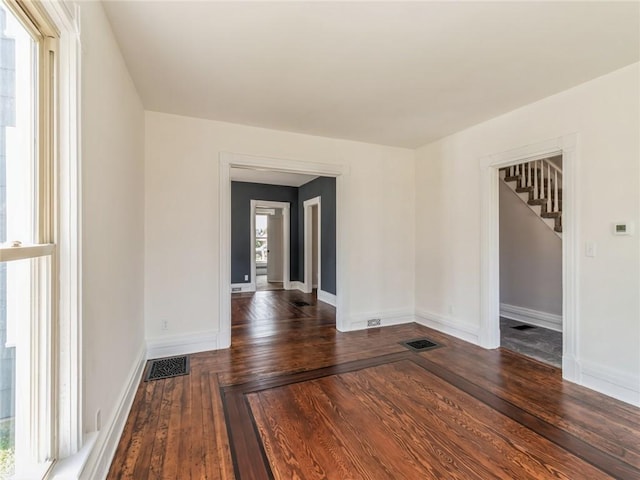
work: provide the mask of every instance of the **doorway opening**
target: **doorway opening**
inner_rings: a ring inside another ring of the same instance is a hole
[[[253,249],[252,256],[251,274],[255,282],[255,290],[260,291],[290,289],[290,251],[289,246],[290,204],[286,202],[251,200],[251,245]]]
[[[561,154],[550,157],[526,161],[499,169],[499,205],[500,345],[505,348],[559,368],[562,366],[562,310],[563,300],[562,277],[562,180],[563,172]]]
[[[346,331],[354,328],[345,314],[345,304],[344,299],[348,297],[349,284],[346,280],[346,268],[344,260],[344,246],[347,242],[348,227],[344,213],[347,209],[344,192],[345,177],[349,169],[343,165],[318,163],[223,152],[220,154],[219,171],[220,209],[220,238],[219,253],[220,265],[219,316],[220,328],[217,341],[219,348],[228,348],[231,344],[231,293],[236,291],[248,295],[252,290],[250,274],[255,271],[254,267],[241,277],[245,282],[238,291],[237,283],[232,284],[232,264],[238,260],[232,253],[232,177],[239,171],[244,171],[263,180],[274,177],[291,176],[297,177],[302,176],[327,177],[333,179],[333,195],[328,208],[334,215],[333,227],[324,229],[327,235],[331,235],[335,244],[333,251],[325,256],[325,264],[328,258],[336,270],[324,269],[325,288],[330,288],[330,296],[318,290],[318,300],[329,304],[329,308],[335,308],[335,321],[337,330]],[[301,272],[292,272],[294,282],[286,277],[291,267],[287,265],[285,269],[284,288],[287,292],[273,292],[290,296],[305,295]],[[250,253],[251,262],[255,264],[255,240],[244,251]],[[300,265],[303,263],[301,251],[299,255],[293,252]],[[302,224],[302,212],[298,211],[298,217]],[[327,272],[335,274],[331,278],[327,279]],[[250,231],[255,233],[255,225],[251,225]],[[290,251],[289,246],[285,243],[285,251]],[[284,242],[288,241],[290,235],[286,234]],[[332,242],[325,242],[324,250]],[[318,268],[318,277],[320,280],[320,268]],[[251,214],[252,224],[255,220]],[[303,232],[299,231],[300,238]]]
[[[579,287],[578,268],[581,248],[578,241],[579,221],[576,211],[579,194],[578,138],[577,134],[569,134],[486,156],[480,159],[481,173],[481,239],[480,328],[478,332],[478,343],[485,348],[496,348],[501,346],[500,331],[500,251],[499,204],[500,169],[532,161],[558,156],[562,157],[562,246],[562,377],[567,380],[580,383],[580,369],[577,357],[579,339],[578,334],[578,307]]]
[[[307,293],[312,293],[314,289],[321,292],[321,197],[316,197],[308,200],[303,203],[304,209],[304,291]]]

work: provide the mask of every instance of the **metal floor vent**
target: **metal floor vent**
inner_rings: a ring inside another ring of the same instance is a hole
[[[302,307],[311,306],[313,305],[305,301],[293,301],[291,302],[294,306],[298,307]]]
[[[534,329],[537,327],[529,325],[522,324],[524,325],[519,325],[511,327],[512,329],[521,330],[521,331],[525,330]]]
[[[419,339],[407,340],[409,341],[400,342],[400,344],[414,351],[420,352],[440,347],[441,346],[425,338],[417,338]]]
[[[146,381],[162,379],[189,374],[190,365],[189,364],[189,356],[175,356],[177,357],[161,358],[163,359],[152,360],[147,372]]]

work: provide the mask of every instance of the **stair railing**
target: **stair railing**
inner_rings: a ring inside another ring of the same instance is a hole
[[[562,169],[546,159],[540,159],[512,166],[508,168],[508,176],[520,178],[518,186],[524,188],[532,188],[533,196],[533,200],[546,200],[546,212],[560,212],[559,185],[562,181]]]

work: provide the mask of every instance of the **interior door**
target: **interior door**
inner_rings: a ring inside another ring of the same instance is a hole
[[[283,217],[281,209],[276,209],[274,215],[268,215],[267,223],[268,241],[267,272],[267,282],[283,282],[283,253]]]

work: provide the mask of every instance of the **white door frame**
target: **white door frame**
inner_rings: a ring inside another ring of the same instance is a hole
[[[321,201],[321,197],[318,196],[303,202],[304,210],[304,289],[305,293],[312,293],[313,289],[313,281],[312,277],[313,263],[312,247],[313,241],[312,234],[313,230],[312,219],[312,207],[317,205],[317,229],[318,243],[317,247],[318,251],[317,284],[317,291],[321,291]]]
[[[285,202],[250,199],[250,206],[251,215],[250,226],[250,237],[251,241],[250,245],[251,251],[251,290],[257,290],[256,273],[255,245],[256,239],[255,223],[256,209],[262,207],[268,208],[281,209],[283,214],[283,285],[286,290],[291,289],[290,284],[290,202]]]
[[[219,317],[218,348],[228,348],[231,344],[231,189],[230,168],[235,167],[332,177],[336,178],[336,326],[338,331],[347,331],[349,327],[346,314],[348,293],[347,266],[345,259],[345,247],[348,241],[348,227],[345,213],[348,209],[344,191],[346,180],[349,174],[349,168],[343,165],[307,162],[223,152],[219,156],[219,221]]]
[[[499,169],[507,166],[560,154],[563,160],[563,231],[562,236],[563,316],[563,355],[562,364],[563,378],[575,382],[579,381],[578,361],[579,357],[578,325],[579,311],[579,252],[578,223],[579,219],[578,204],[579,195],[577,145],[577,133],[565,136],[485,157],[480,160],[481,176],[481,290],[480,345],[486,348],[496,348],[500,346],[499,307],[500,286],[499,279]]]

